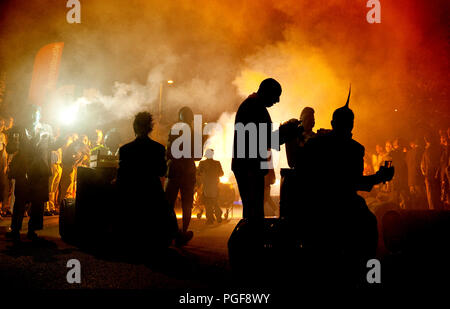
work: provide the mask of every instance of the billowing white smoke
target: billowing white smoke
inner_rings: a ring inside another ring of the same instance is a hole
[[[224,180],[230,181],[232,177],[231,164],[233,146],[234,132],[234,123],[235,113],[223,113],[217,121],[217,125],[211,132],[211,137],[206,141],[205,145],[205,149],[210,148],[214,150],[214,159],[220,161],[224,172]]]
[[[85,89],[82,96],[73,100],[70,109],[74,109],[72,105],[76,105],[78,109],[91,104],[95,104],[102,108],[96,110],[95,118],[100,124],[118,120],[131,119],[137,112],[146,110],[152,112],[156,115],[159,111],[159,104],[161,103],[163,118],[167,121],[176,121],[176,111],[183,106],[190,106],[195,114],[202,114],[204,118],[212,119],[230,106],[235,105],[236,91],[236,86],[224,80],[228,75],[223,71],[227,70],[226,66],[217,67],[213,73],[217,78],[210,76],[199,76],[186,80],[178,80],[172,76],[177,76],[177,69],[183,66],[185,59],[180,56],[175,56],[167,47],[161,52],[164,56],[161,63],[152,67],[144,84],[136,81],[128,82],[115,82],[111,89],[111,94],[105,94],[96,88]],[[168,84],[169,79],[174,83]]]
[[[113,91],[112,95],[103,95],[100,91],[93,89],[90,90],[85,98],[88,102],[93,103],[93,102],[102,104],[105,109],[109,111],[114,111],[113,115],[117,119],[107,119],[112,120],[127,118],[131,118],[136,112],[149,107],[150,103],[154,102],[158,98],[159,85],[147,83],[149,84],[144,85],[133,82],[129,84],[125,83],[116,82],[113,87]]]

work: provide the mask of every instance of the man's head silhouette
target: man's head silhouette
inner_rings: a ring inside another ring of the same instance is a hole
[[[185,123],[190,124],[192,123],[194,119],[194,115],[190,107],[184,106],[186,107],[182,107],[179,111],[179,119],[180,121]]]
[[[282,90],[281,86],[275,79],[271,78],[264,79],[261,83],[257,92],[259,98],[262,100],[265,107],[270,107],[279,102],[279,99],[282,92]]]
[[[141,112],[137,114],[136,115],[133,124],[133,128],[136,136],[141,137],[148,136],[148,134],[152,131],[153,127],[153,120],[152,115],[148,112]]]
[[[389,153],[391,152],[393,148],[392,143],[391,141],[386,141],[385,146],[385,150],[388,154]]]
[[[352,110],[348,107],[349,105],[349,101],[351,92],[351,88],[350,88],[346,104],[342,107],[339,108],[334,111],[333,116],[331,123],[333,130],[339,133],[346,134],[350,134],[352,131],[354,124],[354,114]]]
[[[311,132],[315,124],[315,119],[314,114],[315,112],[313,108],[309,107],[305,107],[302,111],[300,116],[300,120],[302,123],[305,132]]]
[[[208,148],[205,152],[205,157],[208,159],[213,159],[214,155],[214,150],[209,148],[209,150]]]

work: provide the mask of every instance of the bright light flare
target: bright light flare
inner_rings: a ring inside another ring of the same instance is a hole
[[[221,177],[220,178],[220,182],[225,184],[229,183],[229,178],[227,176],[223,176]]]
[[[78,108],[78,106],[74,105],[72,106],[64,107],[59,113],[58,117],[61,124],[68,125],[73,124],[77,118]]]
[[[172,80],[168,80],[167,83],[169,84],[173,84],[175,82]]]

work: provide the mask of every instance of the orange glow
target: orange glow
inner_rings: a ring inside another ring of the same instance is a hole
[[[228,124],[243,98],[256,91],[260,81],[269,76],[278,80],[283,87],[280,103],[269,109],[274,123],[298,117],[303,107],[310,106],[316,110],[316,128],[330,128],[331,111],[345,103],[349,82],[353,89],[350,106],[355,112],[355,139],[363,143],[380,143],[397,135],[411,135],[416,123],[426,118],[441,122],[435,126],[448,126],[448,63],[448,1],[399,0],[383,2],[381,24],[369,24],[366,19],[368,8],[362,3],[351,0],[309,1],[285,0],[250,0],[246,1],[190,0],[171,1],[149,0],[133,0],[133,9],[123,5],[108,5],[106,1],[85,1],[83,9],[90,17],[82,20],[81,28],[66,24],[64,7],[45,5],[46,18],[42,19],[35,9],[43,7],[40,0],[31,0],[1,5],[0,10],[5,13],[0,22],[0,58],[5,60],[2,70],[12,77],[7,88],[11,102],[21,102],[20,94],[27,91],[30,70],[25,67],[44,43],[56,37],[65,43],[58,83],[62,85],[76,85],[78,93],[93,88],[96,94],[89,100],[98,111],[91,119],[105,123],[120,120],[129,120],[141,109],[162,111],[162,120],[170,123],[180,106],[191,106],[195,113],[201,113],[206,121]],[[216,156],[227,156],[232,144],[225,132],[213,142]],[[225,175],[229,176],[229,160],[217,158],[223,163]],[[166,138],[166,128],[160,126],[157,133]],[[160,87],[165,84],[171,89],[164,92],[162,101]],[[118,19],[125,23],[110,23]]]
[[[178,219],[182,219],[182,213],[176,213],[177,220]],[[192,214],[191,217],[193,219],[198,219],[196,214]],[[202,216],[203,219],[206,218],[205,213],[203,213]]]

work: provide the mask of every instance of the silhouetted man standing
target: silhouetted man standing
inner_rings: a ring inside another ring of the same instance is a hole
[[[425,180],[426,193],[427,197],[428,205],[429,209],[436,210],[442,210],[442,204],[440,198],[440,192],[439,169],[440,158],[439,137],[432,132],[428,132],[424,137],[426,145],[422,158],[421,163],[421,170]]]
[[[9,142],[6,148],[7,152],[13,156],[10,166],[9,177],[15,180],[15,201],[11,224],[11,232],[6,236],[16,241],[20,240],[20,232],[27,203],[31,203],[31,207],[29,211],[30,219],[28,225],[28,230],[27,237],[31,240],[36,240],[38,237],[35,231],[43,229],[44,204],[49,198],[49,179],[51,175],[50,166],[50,151],[59,147],[53,140],[51,127],[40,123],[40,107],[33,105],[27,105],[24,109],[18,126],[11,128],[8,139]]]
[[[282,91],[281,86],[276,80],[270,78],[265,80],[261,83],[257,92],[252,94],[240,105],[235,118],[235,125],[232,166],[232,170],[235,175],[243,205],[243,218],[252,219],[264,219],[264,177],[269,170],[262,168],[261,163],[268,159],[258,151],[262,148],[268,151],[271,145],[270,140],[272,128],[272,121],[267,109],[278,102]],[[237,124],[241,124],[245,127],[248,126],[249,130],[254,129],[257,134],[252,136],[251,132],[238,128]],[[266,145],[260,145],[260,138],[266,142]],[[243,139],[242,143],[239,139]]]
[[[279,145],[284,142],[283,138],[293,129],[292,137],[295,137],[298,121],[290,122],[279,127],[279,131],[272,132],[272,121],[267,109],[278,102],[282,91],[280,84],[271,77],[262,81],[257,92],[252,94],[241,103],[235,118],[234,139],[232,165],[232,170],[235,176],[243,206],[243,220],[238,224],[238,228],[231,234],[228,244],[231,265],[247,278],[257,279],[266,265],[263,264],[264,246],[264,207],[265,177],[272,166],[270,158],[271,149],[279,150]]]
[[[219,161],[213,159],[214,153],[213,149],[206,149],[205,154],[206,160],[200,161],[198,168],[198,173],[201,179],[203,187],[203,197],[205,205],[206,211],[207,224],[212,224],[215,218],[219,224],[222,220],[222,212],[218,204],[219,188],[218,189],[219,182],[219,178],[224,175],[221,164]]]
[[[176,154],[172,153],[172,145],[178,138],[182,138],[180,134],[174,134],[170,133],[167,146],[167,159],[168,169],[165,187],[166,196],[170,206],[173,208],[179,192],[180,192],[181,198],[183,216],[182,221],[182,233],[184,236],[184,244],[193,237],[193,232],[188,230],[191,218],[193,203],[194,190],[196,181],[196,170],[195,161],[201,159],[201,153],[199,158],[194,157],[194,133],[193,125],[194,115],[192,111],[189,107],[184,107],[179,110],[179,120],[181,124],[187,125],[184,129],[189,130],[190,136],[189,140],[190,144],[190,149],[187,156],[179,156]],[[181,147],[188,147],[188,145],[181,145]],[[181,149],[176,149],[181,151]]]
[[[252,94],[240,105],[235,118],[235,124],[232,167],[238,186],[243,205],[243,218],[251,220],[262,220],[264,217],[264,178],[268,171],[269,166],[267,160],[269,156],[269,150],[273,147],[278,148],[278,144],[282,144],[289,126],[297,126],[299,123],[291,123],[284,126],[280,126],[279,134],[280,140],[272,140],[272,136],[277,136],[272,133],[272,121],[267,109],[278,102],[282,91],[281,86],[276,80],[269,78],[262,81],[257,92]]]
[[[392,158],[392,163],[395,167],[396,171],[396,175],[393,179],[393,187],[394,201],[398,204],[404,209],[409,208],[410,197],[408,187],[408,170],[406,162],[406,153],[402,138],[393,140],[393,150],[391,154]]]

